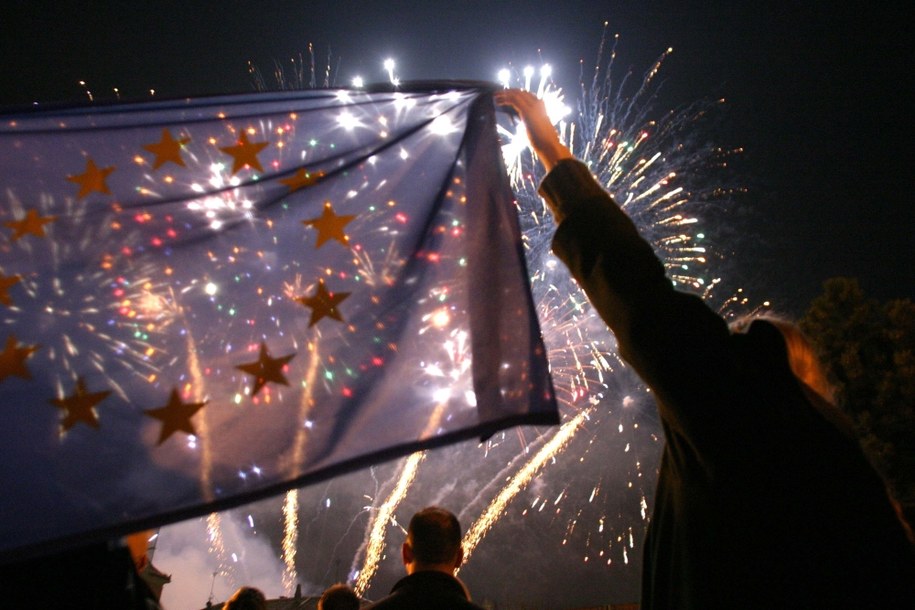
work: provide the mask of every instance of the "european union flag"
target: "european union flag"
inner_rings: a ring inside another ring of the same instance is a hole
[[[442,84],[388,92],[316,90],[34,111],[0,117],[0,314],[3,320],[0,353],[0,558],[129,532],[245,503],[371,463],[520,424],[557,423],[557,411],[529,286],[515,208],[497,142],[491,91],[474,85]]]

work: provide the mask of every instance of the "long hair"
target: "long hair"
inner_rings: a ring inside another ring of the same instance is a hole
[[[784,339],[790,368],[793,374],[801,381],[830,403],[834,404],[835,391],[832,385],[827,379],[824,368],[809,339],[796,324],[784,318],[770,314],[740,317],[729,325],[733,332],[746,332],[753,320],[762,320],[774,326],[781,334]]]
[[[762,320],[774,326],[784,339],[790,368],[795,377],[801,381],[830,404],[825,408],[814,405],[824,417],[851,438],[855,437],[852,421],[835,406],[834,396],[835,391],[824,373],[824,368],[809,339],[796,324],[781,317],[770,314],[741,317],[729,324],[730,331],[740,333],[747,332],[751,323],[755,320]],[[915,545],[915,533],[906,516],[902,505],[895,497],[890,487],[886,485],[887,496],[909,542]]]

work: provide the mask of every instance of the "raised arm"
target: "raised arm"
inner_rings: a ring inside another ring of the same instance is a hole
[[[559,160],[573,158],[571,151],[564,145],[560,141],[556,130],[550,121],[543,101],[530,92],[516,89],[510,89],[497,92],[494,97],[497,104],[513,108],[519,115],[525,125],[531,144],[546,172],[551,171]]]
[[[554,252],[566,265],[587,294],[591,303],[616,336],[621,354],[658,395],[669,399],[670,404],[704,404],[697,396],[705,391],[703,380],[711,369],[720,370],[726,360],[727,328],[724,321],[695,297],[675,291],[651,245],[639,233],[631,220],[593,176],[588,167],[574,158],[568,147],[562,144],[541,100],[527,91],[506,90],[495,94],[495,103],[515,109],[525,124],[531,144],[548,173],[539,188],[559,224],[552,244]],[[677,428],[690,428],[690,414],[662,409],[665,419]]]

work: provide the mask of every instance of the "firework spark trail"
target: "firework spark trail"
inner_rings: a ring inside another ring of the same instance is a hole
[[[298,499],[298,490],[289,490],[285,496],[283,504],[284,526],[284,534],[282,548],[282,556],[284,567],[282,578],[282,585],[284,592],[288,593],[295,586],[297,579],[297,573],[295,563],[296,550],[298,539],[298,512],[299,508]]]
[[[394,512],[407,494],[417,474],[420,465],[425,456],[425,452],[416,452],[405,459],[403,467],[399,475],[397,483],[389,496],[377,510],[367,526],[366,539],[353,561],[352,572],[358,569],[358,561],[362,548],[367,548],[364,562],[353,589],[361,596],[368,588],[381,560],[385,545],[385,533],[388,523],[394,519]],[[439,427],[447,407],[447,403],[439,403],[435,407],[423,433],[422,437],[430,435]]]
[[[596,342],[583,340],[582,331],[582,314],[589,309],[571,295],[559,306],[542,306],[542,318],[545,322],[545,338],[550,356],[551,369],[560,403],[571,413],[576,409],[575,403],[590,396],[592,383],[604,388],[604,372],[613,372],[612,368]],[[514,458],[486,485],[477,494],[467,506],[474,506],[496,482],[504,480],[508,472],[515,472],[508,483],[494,498],[465,536],[465,545],[471,545],[470,550],[476,547],[508,504],[529,482],[531,478],[545,466],[548,459],[553,459],[567,447],[569,442],[582,427],[581,423],[595,413],[599,398],[592,396],[588,407],[578,410],[576,415],[557,430],[544,433],[526,445],[524,453]],[[526,463],[518,467],[517,463],[530,454],[531,446],[542,443],[543,447],[533,453]],[[547,291],[558,295],[557,286],[547,285]],[[587,364],[581,360],[589,356],[590,360]],[[465,548],[465,562],[470,552]],[[560,311],[564,317],[559,319]]]
[[[206,518],[206,526],[209,543],[209,552],[211,556],[215,556],[218,562],[218,572],[228,578],[230,587],[237,586],[235,572],[228,560],[228,555],[222,533],[221,515],[218,513],[210,513]]]
[[[403,266],[405,261],[396,248],[396,243],[392,240],[391,244],[385,251],[385,258],[381,261],[374,261],[366,250],[357,245],[353,248],[354,264],[356,268],[365,281],[366,285],[373,287],[391,285],[395,280],[397,273]]]
[[[186,320],[184,310],[178,303],[174,292],[170,291],[176,312],[184,321],[185,336],[188,367],[191,383],[186,386],[186,391],[192,392],[194,402],[204,402],[206,398],[206,380],[198,355],[198,348],[190,325]],[[212,452],[209,440],[209,431],[207,415],[208,411],[204,410],[198,418],[197,434],[187,437],[190,448],[196,448],[199,438],[200,446],[200,484],[204,497],[208,500],[213,500],[212,479]],[[232,585],[236,585],[235,572],[230,562],[224,539],[220,513],[210,513],[206,518],[206,527],[209,543],[208,553],[216,559],[219,572],[228,577]]]
[[[213,499],[211,475],[212,475],[212,457],[208,431],[207,412],[205,409],[202,416],[198,418],[199,424],[196,434],[188,437],[188,442],[193,449],[200,439],[201,451],[200,466],[201,488],[205,498],[209,501]],[[188,368],[191,382],[185,386],[186,391],[192,392],[194,402],[204,402],[206,398],[206,379],[199,358],[198,348],[190,326],[186,322],[184,326]],[[183,309],[178,305],[179,315],[184,316]]]
[[[283,580],[283,590],[289,594],[297,583],[297,573],[295,560],[296,554],[299,528],[298,523],[298,513],[299,505],[297,488],[287,492],[283,505],[284,527],[284,533],[282,549],[282,557],[284,565]],[[317,337],[307,345],[308,351],[312,353],[312,357],[308,359],[309,365],[304,376],[302,398],[300,403],[299,420],[303,422],[308,422],[314,400],[312,391],[314,387],[318,366],[320,360],[317,356],[319,338]],[[296,478],[300,473],[299,467],[303,462],[308,433],[308,425],[303,425],[298,431],[294,443],[292,466]]]
[[[318,85],[317,78],[318,73],[315,60],[315,53],[313,43],[307,43],[307,58],[308,70],[306,74],[306,58],[301,54],[296,58],[290,57],[288,67],[275,60],[273,72],[274,82],[268,84],[261,71],[253,62],[249,61],[247,69],[253,85],[258,91],[315,89]],[[330,49],[329,49],[323,69],[323,80],[320,85],[323,89],[333,87],[336,79],[333,73]]]
[[[385,546],[385,532],[388,523],[393,520],[394,512],[405,497],[417,475],[419,467],[425,456],[425,452],[418,452],[409,456],[405,461],[395,488],[376,513],[373,520],[368,523],[366,538],[366,557],[354,588],[359,596],[365,592],[378,568]],[[448,360],[449,372],[445,372],[439,364],[431,362],[425,364],[424,371],[430,378],[442,378],[448,382],[457,382],[459,377],[468,373],[471,360],[467,359],[468,349],[465,333],[451,332],[443,345]],[[450,393],[447,385],[433,394],[439,401],[434,408],[425,428],[421,434],[421,439],[434,434],[446,412]],[[420,335],[436,327],[436,313],[431,313],[422,319],[430,324],[420,331]],[[359,554],[357,553],[353,566],[355,570]]]
[[[440,363],[434,356],[420,364],[424,377],[444,384],[433,391],[431,395],[436,404],[419,438],[430,438],[439,427],[447,411],[453,384],[460,384],[461,378],[470,375],[470,348],[466,330],[448,330],[451,316],[446,309],[438,307],[422,317],[423,327],[419,330],[418,335],[446,330],[446,336],[441,345],[445,357]],[[368,524],[365,543],[366,557],[354,588],[361,596],[367,589],[378,568],[385,546],[385,532],[387,525],[393,518],[394,512],[404,498],[417,475],[420,464],[424,458],[426,452],[417,452],[407,458],[394,489]],[[356,554],[353,566],[354,570],[360,554]]]
[[[508,480],[511,474],[520,471],[519,463],[524,462],[532,450],[536,450],[536,448],[547,440],[548,435],[541,434],[525,445],[525,450],[512,457],[505,466],[494,475],[489,482],[479,488],[475,496],[466,503],[465,507],[458,516],[460,522],[463,522],[468,515],[473,514],[474,509],[483,502],[484,498],[490,498],[492,489],[502,486],[504,481]]]
[[[654,99],[659,90],[650,88],[664,61],[673,52],[672,48],[667,48],[644,75],[638,90],[629,98],[622,92],[633,74],[631,70],[626,72],[618,86],[614,86],[614,63],[619,36],[615,35],[609,54],[605,52],[607,25],[605,21],[603,35],[600,43],[590,86],[586,85],[584,77],[580,79],[580,91],[579,114],[575,122],[584,135],[584,150],[575,154],[580,158],[594,161],[606,167],[615,167],[614,163],[607,163],[606,154],[613,151],[613,141],[604,136],[621,133],[630,140],[638,134],[642,126],[650,124],[649,115],[655,108]],[[602,62],[605,55],[608,59],[606,67],[602,71]],[[649,99],[643,99],[647,94]]]
[[[221,517],[219,513],[210,513],[206,518],[208,536],[210,541],[209,554],[217,559],[220,573],[229,577],[234,586],[235,575],[226,550],[222,530]],[[199,418],[198,434],[188,438],[193,447],[198,437],[201,441],[201,486],[204,496],[208,500],[213,499],[212,482],[212,453],[209,440],[207,410]],[[188,366],[192,382],[191,390],[194,396],[193,402],[204,402],[206,393],[206,380],[199,359],[196,343],[189,325],[185,325],[188,356]]]
[[[365,558],[363,566],[354,585],[355,592],[360,596],[365,593],[376,571],[385,546],[385,533],[387,525],[394,517],[394,512],[406,495],[416,476],[420,464],[425,456],[425,452],[417,452],[407,457],[399,475],[397,483],[391,493],[380,507],[376,510],[368,532]],[[356,570],[358,566],[358,553],[351,570]]]
[[[562,425],[559,430],[512,478],[493,500],[487,508],[477,519],[466,532],[462,541],[465,562],[467,562],[479,543],[502,514],[508,504],[532,479],[543,467],[546,463],[565,447],[584,422],[594,410],[593,406],[581,410],[576,416]]]

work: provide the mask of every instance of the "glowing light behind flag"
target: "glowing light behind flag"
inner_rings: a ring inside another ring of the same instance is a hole
[[[355,467],[522,423],[556,423],[556,408],[526,274],[518,224],[498,146],[490,93],[476,87],[431,87],[387,93],[309,91],[41,111],[3,117],[0,127],[0,315],[5,323],[0,345],[0,480],[5,490],[0,553],[119,533],[248,502]],[[455,361],[455,336],[465,346]]]

